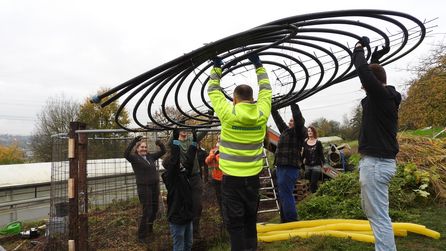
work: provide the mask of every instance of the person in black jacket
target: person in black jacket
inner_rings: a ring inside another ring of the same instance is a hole
[[[142,214],[140,217],[140,221],[138,231],[138,241],[141,243],[147,243],[147,236],[153,232],[153,224],[158,210],[160,189],[159,186],[159,176],[156,167],[155,161],[163,155],[165,154],[166,150],[164,145],[159,139],[155,143],[161,150],[152,154],[147,152],[147,145],[142,136],[137,136],[128,146],[125,152],[124,156],[131,164],[135,175],[139,200],[142,206]]]
[[[396,162],[395,157],[399,150],[397,139],[398,111],[401,100],[401,94],[392,86],[387,85],[386,73],[384,69],[379,63],[379,59],[391,49],[387,46],[380,50],[375,49],[372,55],[372,64],[368,64],[365,58],[363,47],[368,47],[370,40],[366,37],[362,37],[355,46],[352,57],[352,61],[356,69],[363,87],[366,92],[366,97],[360,101],[363,111],[358,150],[361,155],[361,159],[359,164],[360,174],[361,196],[362,207],[369,221],[373,231],[375,239],[375,250],[396,250],[396,248],[389,211],[389,205],[388,190],[390,181],[396,172]]]
[[[193,211],[192,188],[188,174],[192,169],[194,164],[197,151],[197,137],[194,131],[193,134],[193,140],[188,148],[183,160],[181,162],[180,149],[179,133],[178,129],[174,129],[173,134],[173,138],[168,156],[164,159],[163,164],[166,170],[162,177],[168,191],[167,200],[168,209],[167,212],[167,217],[169,222],[171,235],[173,239],[173,250],[191,250],[193,242]]]
[[[305,177],[310,180],[310,192],[315,193],[318,188],[318,182],[322,174],[322,170],[325,160],[322,143],[317,138],[317,132],[315,127],[309,125],[308,130],[308,138],[305,142],[303,148],[303,154],[302,156],[304,160],[305,168]]]
[[[299,220],[296,208],[296,202],[293,193],[295,185],[299,176],[299,169],[302,164],[301,153],[302,148],[307,131],[304,125],[305,121],[297,104],[291,104],[292,117],[287,126],[276,109],[272,109],[271,114],[281,134],[278,143],[275,154],[276,175],[278,188],[281,213],[281,223]]]

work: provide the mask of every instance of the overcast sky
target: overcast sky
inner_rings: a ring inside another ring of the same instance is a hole
[[[435,42],[445,42],[446,22],[446,2],[430,0],[382,1],[301,1],[297,0],[253,1],[241,0],[207,1],[198,0],[188,1],[92,1],[41,1],[1,0],[0,8],[0,134],[30,135],[35,127],[36,116],[42,109],[49,97],[63,96],[81,102],[102,87],[113,87],[159,65],[200,47],[205,43],[223,38],[271,21],[291,16],[315,12],[348,9],[382,9],[405,12],[421,20],[439,18],[433,23],[439,26],[434,29],[433,36],[425,40],[422,46],[401,60],[387,66],[389,84],[395,85],[399,91],[404,91],[404,84],[411,78],[410,73],[402,70],[410,63],[415,64],[419,58],[426,54]],[[300,103],[308,123],[320,117],[341,121],[344,114],[349,114],[365,94],[360,91],[359,84],[354,88],[350,85],[340,84],[327,89]]]

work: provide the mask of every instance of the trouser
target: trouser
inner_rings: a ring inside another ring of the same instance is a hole
[[[225,176],[224,174],[221,187],[222,197],[222,207],[225,225],[230,236],[231,246],[231,251],[248,250],[256,250],[257,246],[257,233],[256,228],[257,214],[259,199],[259,190],[260,184],[258,175],[246,177]]]
[[[219,208],[221,217],[223,218],[222,211],[222,206],[221,189],[221,182],[220,180],[212,179],[212,184],[214,188],[216,196],[217,203]]]
[[[193,216],[193,226],[194,234],[197,238],[199,235],[199,225],[202,212],[202,199],[203,187],[203,183],[199,174],[200,173],[193,175],[192,175],[189,180],[192,190],[192,200],[193,206],[192,204]]]
[[[359,163],[361,192],[361,205],[370,223],[375,239],[375,251],[391,251],[396,250],[394,235],[392,228],[392,224],[389,215],[389,201],[388,192],[389,184],[396,171],[396,163],[395,159],[389,159],[367,156],[362,156],[362,157]]]
[[[276,171],[279,195],[279,200],[281,207],[281,221],[284,222],[298,221],[298,217],[295,198],[293,194],[296,183],[299,176],[299,169],[294,166],[277,166]]]
[[[160,194],[159,181],[155,184],[151,184],[147,185],[137,184],[137,191],[140,202],[142,206],[142,214],[140,217],[140,221],[138,231],[138,238],[143,239],[147,237],[147,235],[153,231],[153,223],[155,219],[158,210],[159,200],[159,192]]]
[[[183,225],[169,223],[170,228],[170,232],[173,239],[173,251],[190,251],[192,247],[193,241],[193,226],[192,221],[188,223]]]
[[[313,194],[314,193],[317,191],[318,187],[318,183],[320,179],[322,173],[322,169],[320,165],[315,165],[317,166],[305,166],[305,177],[310,180],[310,190]]]

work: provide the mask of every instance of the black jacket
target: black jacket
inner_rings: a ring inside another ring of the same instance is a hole
[[[323,151],[323,147],[321,141],[317,140],[315,145],[313,146],[308,145],[308,143],[306,140],[303,149],[303,154],[304,164],[308,166],[316,166],[323,165],[325,161],[324,153]]]
[[[300,110],[298,105],[294,104],[290,104],[291,108],[292,114],[294,121],[294,128],[289,128],[283,120],[276,109],[271,110],[271,114],[277,126],[280,133],[281,133],[275,154],[275,165],[279,166],[281,165],[294,166],[298,168],[300,167],[302,162],[301,153],[302,148],[304,140],[307,136],[307,130],[304,125],[305,121]]]
[[[136,183],[142,185],[155,184],[159,182],[159,176],[156,167],[155,161],[167,152],[163,143],[159,146],[161,150],[152,154],[148,153],[145,158],[141,156],[136,153],[134,148],[136,144],[139,140],[139,138],[135,138],[128,146],[124,153],[124,157],[131,163],[134,173],[135,173]]]
[[[192,191],[188,176],[188,170],[192,170],[194,163],[197,149],[195,145],[190,145],[185,155],[185,159],[183,163],[180,163],[180,147],[173,144],[171,146],[171,156],[168,161],[164,161],[163,165],[167,171],[162,174],[162,177],[168,191],[167,200],[168,209],[167,210],[167,215],[168,221],[174,224],[184,225],[185,224],[192,221],[193,217],[192,205]]]
[[[398,127],[398,111],[401,100],[401,94],[397,92],[393,86],[384,85],[378,80],[370,69],[364,56],[364,51],[362,47],[356,47],[353,53],[352,59],[367,96],[361,100],[362,110],[363,108],[362,121],[360,130],[358,151],[362,154],[375,157],[388,158],[394,159],[399,150],[398,142],[396,138]]]

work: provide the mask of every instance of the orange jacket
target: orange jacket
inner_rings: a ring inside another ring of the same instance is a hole
[[[218,150],[218,147],[213,147],[215,148],[212,148],[209,154],[205,160],[205,161],[209,168],[212,168],[212,178],[215,180],[221,181],[222,179],[223,173],[219,168],[219,153],[215,154]]]

